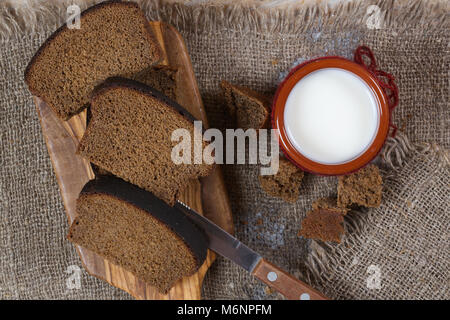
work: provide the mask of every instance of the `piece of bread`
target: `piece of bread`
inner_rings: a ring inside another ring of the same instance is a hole
[[[260,184],[263,190],[269,195],[275,197],[280,198],[288,202],[294,203],[298,199],[300,191],[299,189],[304,175],[304,172],[298,168],[288,160],[280,157],[279,162],[279,167],[278,172],[274,175],[260,175],[259,178]]]
[[[256,129],[266,128],[269,124],[269,117],[271,105],[271,99],[268,97],[250,89],[240,86],[233,85],[226,81],[222,81],[221,84],[222,91],[225,98],[227,109],[236,127],[246,130],[251,128]]]
[[[135,80],[143,83],[159,91],[171,99],[178,102],[177,95],[178,69],[168,66],[153,66],[142,71],[132,77]],[[99,175],[110,175],[111,173],[104,169],[91,163],[92,168],[96,176]],[[88,107],[87,122],[88,124],[92,116],[89,108]]]
[[[340,176],[338,180],[338,205],[344,208],[353,205],[368,207],[379,207],[381,203],[382,193],[382,179],[378,167],[374,165],[369,165],[356,172],[345,176]]]
[[[167,293],[177,280],[195,273],[205,260],[207,252],[208,240],[202,231],[198,228],[181,212],[167,205],[152,194],[120,179],[110,176],[89,181],[82,190],[76,204],[77,216],[69,230],[68,239],[73,242],[96,253],[115,264],[122,267],[147,283],[155,287],[163,294]]]
[[[177,85],[178,69],[168,66],[155,66],[147,69],[137,74],[132,78],[137,81],[141,82],[159,91],[174,101],[178,102],[177,91]]]
[[[306,216],[302,222],[300,231],[298,232],[298,236],[302,236],[307,238],[325,241],[331,241],[335,242],[340,243],[342,235],[344,232],[343,222],[344,220],[344,215],[340,212],[327,209],[318,208],[308,212]]]
[[[328,197],[330,198],[321,198],[313,202],[312,206],[313,210],[308,212],[306,218],[302,221],[302,225],[298,235],[308,238],[325,241],[333,241],[339,243],[344,232],[343,223],[344,217],[350,209],[338,207],[336,198]]]
[[[181,141],[171,141],[172,132],[177,129],[185,129],[189,132],[191,141],[191,159],[193,163],[194,142],[205,148],[206,144],[199,129],[195,129],[193,124],[194,118],[183,108],[157,91],[141,83],[127,79],[115,77],[109,79],[96,89],[91,101],[91,110],[92,118],[78,148],[78,153],[99,167],[154,194],[172,206],[180,192],[184,190],[190,179],[208,175],[214,167],[205,163],[200,164],[175,164],[172,158],[172,149]]]
[[[86,107],[89,101],[89,96],[94,88],[109,77],[118,75],[128,77],[132,76],[140,71],[149,67],[159,61],[161,57],[160,49],[153,35],[145,15],[136,3],[115,1],[108,1],[93,6],[81,13],[80,24],[80,29],[69,29],[65,24],[48,38],[36,53],[27,66],[25,73],[25,80],[31,92],[45,101],[55,112],[59,117],[65,120],[78,113]]]

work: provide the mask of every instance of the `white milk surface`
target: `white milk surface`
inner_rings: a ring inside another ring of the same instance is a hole
[[[292,89],[286,102],[284,113],[284,123],[289,139],[298,151],[311,160],[324,164],[339,164],[353,160],[366,150],[374,138],[378,129],[378,109],[375,95],[365,82],[356,75],[343,69],[333,68],[326,68],[311,73],[299,81]]]

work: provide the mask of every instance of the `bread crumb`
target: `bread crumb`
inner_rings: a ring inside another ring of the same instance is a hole
[[[298,236],[302,236],[306,238],[321,240],[326,242],[331,241],[338,243],[340,243],[342,234],[344,233],[343,223],[344,219],[344,215],[342,213],[333,211],[326,209],[314,209],[316,210],[309,211],[305,219],[303,219],[300,231],[298,232]]]
[[[265,288],[265,293],[268,295],[270,295],[274,293],[275,292],[271,287],[267,286]]]
[[[283,199],[285,201],[293,203],[297,201],[300,193],[300,186],[304,175],[303,171],[302,171],[289,161],[285,159],[279,158],[279,168],[278,172],[274,175],[266,175],[264,176],[260,175],[259,178],[260,184],[262,188],[268,195],[279,198]]]
[[[338,186],[338,202],[339,207],[346,208],[352,205],[357,205],[365,207],[379,207],[381,203],[382,193],[382,179],[378,167],[374,165],[369,165],[352,174],[339,177]]]

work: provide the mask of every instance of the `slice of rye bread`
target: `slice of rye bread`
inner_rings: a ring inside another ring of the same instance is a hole
[[[222,81],[221,86],[228,111],[236,127],[246,130],[251,128],[256,129],[266,128],[269,124],[269,117],[271,105],[271,98],[245,87],[233,85],[226,81]]]
[[[294,203],[298,199],[300,192],[300,187],[302,180],[304,176],[304,172],[298,168],[288,160],[280,157],[279,162],[279,167],[278,172],[274,175],[260,175],[259,178],[260,184],[262,188],[267,194],[271,196],[280,198],[288,202]]]
[[[341,207],[349,207],[353,205],[368,207],[380,207],[382,196],[382,179],[378,167],[371,164],[350,175],[340,176],[338,180],[338,205]]]
[[[178,102],[177,97],[178,69],[170,66],[153,66],[142,71],[132,77],[135,80],[143,83],[159,91],[171,99]],[[104,169],[99,167],[92,163],[91,164],[95,175],[110,175],[111,173]],[[90,111],[90,107],[88,107],[87,120],[88,125],[92,116]]]
[[[328,209],[318,208],[308,212],[306,216],[302,221],[301,228],[297,235],[307,238],[325,241],[331,241],[335,242],[340,243],[342,235],[344,232],[343,222],[344,220],[344,215],[340,212]]]
[[[45,101],[55,112],[59,117],[65,120],[78,113],[86,107],[89,101],[89,97],[93,89],[107,78],[113,76],[122,76],[129,77],[158,62],[161,58],[161,52],[143,12],[136,3],[115,1],[108,1],[93,6],[82,12],[80,19],[80,29],[69,29],[66,24],[61,27],[45,41],[29,63],[25,71],[25,80],[31,92]]]
[[[110,176],[98,178],[87,183],[81,192],[76,204],[77,216],[70,227],[68,235],[69,240],[83,247],[93,251],[113,263],[122,267],[147,283],[157,288],[161,293],[166,294],[176,281],[197,271],[206,258],[208,243],[207,237],[181,212],[169,206],[152,194],[120,179]]]
[[[91,102],[91,110],[92,118],[80,143],[77,152],[91,162],[103,169],[154,194],[172,206],[180,192],[184,190],[190,179],[208,175],[214,167],[206,163],[198,164],[176,164],[172,159],[172,150],[176,145],[180,145],[180,141],[171,141],[172,132],[177,129],[186,129],[190,135],[191,159],[194,159],[193,152],[195,143],[200,144],[203,148],[207,145],[202,139],[202,132],[195,128],[193,124],[194,118],[182,107],[159,92],[139,82],[118,77],[114,77],[106,80],[103,84],[95,89]]]

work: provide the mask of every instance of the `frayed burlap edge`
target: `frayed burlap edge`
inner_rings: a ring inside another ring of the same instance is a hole
[[[224,29],[245,33],[249,32],[265,34],[270,33],[289,34],[293,35],[310,31],[335,30],[345,30],[355,28],[359,28],[368,17],[368,7],[374,5],[379,7],[382,14],[383,28],[390,28],[399,33],[405,30],[414,30],[419,33],[443,33],[448,31],[450,19],[448,19],[449,5],[448,1],[434,1],[420,0],[406,1],[382,0],[342,2],[330,7],[324,1],[314,5],[302,3],[294,4],[282,0],[279,6],[272,0],[269,5],[265,0],[260,3],[253,1],[236,4],[221,4],[214,1],[210,3],[191,5],[182,4],[177,1],[157,0],[136,0],[146,13],[149,19],[164,21],[173,25],[178,29],[198,33],[217,33]],[[0,4],[0,40],[4,41],[11,38],[29,36],[54,30],[64,23],[67,7],[72,4],[80,5],[81,11],[101,0],[60,0],[46,1],[26,0],[18,2],[13,0],[6,0]]]
[[[325,281],[332,281],[332,267],[342,266],[343,257],[346,256],[346,248],[355,247],[361,247],[367,239],[364,237],[375,223],[375,216],[369,209],[361,209],[361,212],[353,211],[345,217],[344,225],[346,234],[343,237],[342,242],[339,246],[331,243],[327,243],[311,240],[310,251],[305,262],[306,271],[303,278],[313,285],[319,285]],[[450,159],[449,150],[443,148],[435,144],[425,143],[420,143],[412,144],[404,134],[400,133],[395,138],[389,137],[381,153],[379,162],[385,181],[394,178],[397,171],[407,164],[409,159],[413,158],[415,154],[420,154],[424,156],[431,154],[435,155],[438,165],[437,169],[450,165]]]

